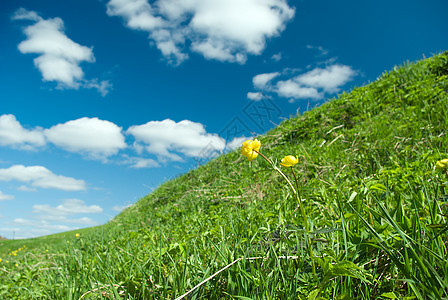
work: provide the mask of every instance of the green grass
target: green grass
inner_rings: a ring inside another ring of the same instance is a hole
[[[448,212],[447,175],[434,168],[436,161],[448,157],[448,52],[427,59],[404,65],[384,74],[375,82],[342,94],[319,107],[283,122],[276,128],[258,138],[262,145],[260,151],[276,163],[285,155],[297,155],[300,161],[294,168],[299,177],[300,191],[310,227],[307,231],[296,199],[280,175],[261,156],[250,163],[237,151],[222,156],[196,169],[165,183],[104,226],[29,240],[0,241],[0,298],[15,299],[175,299],[202,283],[184,299],[448,299],[447,222]],[[287,176],[292,176],[290,170],[284,170]]]

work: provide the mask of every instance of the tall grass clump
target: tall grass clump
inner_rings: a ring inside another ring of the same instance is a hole
[[[103,226],[34,239],[18,241],[0,241],[0,298],[11,299],[394,299],[446,299],[448,295],[448,262],[447,258],[448,228],[448,172],[448,52],[412,64],[408,63],[384,74],[374,82],[355,89],[301,115],[290,118],[269,132],[244,142],[241,149],[221,156],[198,168],[167,182]]]

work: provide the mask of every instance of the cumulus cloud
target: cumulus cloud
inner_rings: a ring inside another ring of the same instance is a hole
[[[231,151],[232,151],[241,147],[243,142],[251,138],[246,137],[242,136],[244,137],[236,137],[231,140],[231,141],[226,144],[226,150]]]
[[[251,100],[257,101],[261,101],[259,100],[263,99],[263,93],[259,92],[248,92],[247,94],[247,98]]]
[[[126,148],[125,138],[121,132],[121,128],[114,123],[96,118],[89,118],[85,117],[75,120],[69,121],[65,123],[56,125],[44,131],[46,138],[53,144],[70,152],[80,153],[94,159],[104,159],[109,156],[117,154],[119,150]]]
[[[17,121],[15,116],[10,114],[0,115],[0,146],[8,146],[21,149],[33,150],[37,147],[45,146],[45,139],[41,128],[38,128],[30,130],[23,128],[21,124]]]
[[[260,89],[264,89],[269,82],[280,75],[280,73],[278,72],[275,72],[271,73],[267,73],[259,74],[253,77],[253,84],[255,88]]]
[[[30,183],[34,187],[49,189],[56,189],[68,191],[75,191],[86,190],[86,184],[84,181],[60,175],[56,175],[46,168],[41,166],[31,166],[15,165],[5,169],[0,169],[0,181],[11,181],[11,180]]]
[[[325,96],[339,92],[342,87],[349,82],[356,76],[357,72],[347,65],[333,64],[323,68],[317,67],[307,72],[293,76],[286,70],[283,72],[265,73],[257,75],[253,77],[253,84],[255,89],[268,93],[275,94],[280,97],[289,98],[293,100],[298,99],[309,99],[316,100],[323,99]],[[248,92],[248,99],[256,100],[260,92]]]
[[[35,54],[40,55],[34,59],[34,65],[38,68],[42,75],[43,81],[52,81],[57,82],[59,88],[66,88],[77,89],[81,86],[87,88],[97,88],[103,95],[107,94],[110,84],[107,82],[97,83],[98,79],[88,80],[84,79],[84,73],[80,66],[82,62],[92,63],[96,61],[93,53],[92,48],[81,45],[68,38],[64,31],[64,24],[62,19],[57,18],[44,19],[35,12],[20,7],[13,16],[13,20],[25,20],[32,21],[35,23],[24,28],[24,32],[27,38],[18,45],[19,51],[24,54]]]
[[[330,65],[323,69],[321,68],[316,68],[304,74],[298,76],[294,79],[298,84],[315,88],[319,88],[323,89],[326,93],[334,93],[339,91],[340,87],[344,85],[351,80],[356,73],[351,67],[344,65],[334,64],[336,65]]]
[[[10,200],[14,199],[14,196],[5,194],[1,191],[0,192],[0,201],[3,201]]]
[[[63,203],[57,206],[53,207],[47,204],[39,205],[33,205],[33,212],[35,213],[44,214],[48,216],[64,216],[77,214],[88,213],[100,213],[104,211],[100,206],[96,205],[87,206],[83,200],[77,199],[65,199]]]
[[[302,99],[307,99],[305,98],[314,99],[319,99],[323,97],[322,93],[319,93],[317,89],[312,87],[303,86],[298,83],[294,80],[287,80],[285,81],[281,81],[277,82],[276,87],[276,92],[280,97]]]
[[[176,122],[169,119],[161,121],[151,121],[145,124],[130,127],[126,132],[135,138],[135,146],[138,149],[144,149],[149,153],[157,155],[160,160],[166,160],[181,161],[180,153],[190,157],[201,157],[210,154],[203,150],[211,145],[218,151],[223,151],[225,147],[225,140],[217,135],[213,134],[207,133],[204,127],[201,123],[197,123],[187,120]]]
[[[295,13],[294,9],[288,6],[286,0],[229,0],[225,1],[217,0],[158,0],[151,3],[146,0],[110,0],[107,5],[107,12],[109,16],[117,16],[123,18],[129,28],[148,32],[149,39],[154,42],[165,58],[175,64],[179,64],[188,58],[187,46],[191,45],[190,50],[200,54],[207,59],[240,63],[244,63],[249,55],[258,55],[264,50],[267,39],[277,36],[285,29],[287,22],[293,18]]]
[[[121,206],[116,205],[112,207],[112,210],[119,212],[121,212],[125,209],[133,205],[131,204],[127,205]]]
[[[34,150],[45,145],[49,142],[67,151],[72,152],[79,153],[93,159],[105,159],[110,156],[117,154],[119,150],[126,148],[125,138],[122,132],[122,128],[109,121],[101,120],[97,118],[82,118],[55,125],[48,129],[37,127],[30,130],[26,129],[19,123],[14,115],[0,115],[0,146],[8,146],[19,149],[23,149]]]
[[[124,163],[127,164],[129,164],[131,168],[139,169],[146,168],[155,168],[160,167],[160,164],[156,161],[152,159],[143,158],[139,157],[130,157],[126,159]]]

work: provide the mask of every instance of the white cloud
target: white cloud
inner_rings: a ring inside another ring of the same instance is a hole
[[[209,153],[203,150],[211,145],[218,151],[223,151],[225,147],[225,140],[217,135],[213,134],[207,133],[204,127],[201,123],[196,123],[188,120],[184,120],[177,123],[169,119],[161,121],[151,121],[145,124],[131,127],[126,132],[135,137],[137,147],[144,147],[148,153],[157,155],[160,160],[167,160],[181,161],[182,159],[179,155],[173,152],[181,153],[190,157],[201,157]]]
[[[31,150],[45,145],[45,139],[43,134],[42,129],[38,128],[32,130],[28,130],[22,127],[22,126],[16,119],[14,115],[9,114],[5,114],[0,116],[0,146],[9,146],[21,149],[26,149]]]
[[[160,167],[160,164],[156,161],[152,159],[149,159],[137,157],[129,157],[125,162],[125,164],[130,164],[131,166],[129,167],[137,169],[148,168],[155,168]]]
[[[265,73],[254,76],[252,81],[255,88],[260,89],[264,89],[269,82],[280,75],[280,73],[278,72],[274,72],[272,73]]]
[[[23,8],[19,8],[15,13],[12,18],[14,19],[12,20],[29,20],[38,22],[39,21],[43,20],[37,13],[33,11],[29,11]]]
[[[306,99],[306,98],[315,99],[321,99],[323,95],[315,88],[311,87],[302,86],[293,80],[288,80],[282,81],[277,82],[276,87],[276,91],[279,96],[287,98]]]
[[[61,175],[57,175],[53,173],[49,170],[44,167],[40,166],[31,166],[27,167],[22,165],[15,165],[11,167],[6,169],[0,169],[0,181],[9,181],[13,180],[23,182],[30,182],[32,186],[41,188],[52,189],[56,189],[68,191],[77,191],[86,189],[86,183],[82,180],[78,180],[70,177],[66,177]]]
[[[121,212],[125,209],[133,205],[131,204],[127,205],[121,206],[116,205],[112,207],[112,210],[119,212]]]
[[[349,66],[338,64],[334,64],[321,68],[317,67],[305,73],[292,76],[291,72],[287,68],[283,73],[277,72],[260,74],[253,77],[253,84],[255,88],[264,92],[274,93],[281,97],[293,99],[311,99],[316,100],[323,99],[326,95],[339,92],[341,88],[355,77],[357,72]],[[261,92],[252,92],[248,94],[248,98],[255,100],[260,97]]]
[[[3,201],[10,200],[14,199],[14,196],[5,194],[1,191],[0,192],[0,201]]]
[[[247,98],[251,100],[258,101],[262,99],[263,99],[263,93],[259,92],[248,92],[247,94]]]
[[[350,66],[336,64],[328,66],[324,69],[320,68],[316,68],[304,74],[297,76],[294,80],[299,84],[311,87],[318,88],[322,88],[326,92],[330,93],[334,93],[339,91],[339,87],[344,85],[351,80],[357,74]]]
[[[322,46],[318,46],[306,45],[307,49],[317,50],[319,52],[319,56],[326,56],[328,54],[328,50],[324,49]]]
[[[249,139],[248,137],[236,137],[231,140],[231,141],[227,143],[226,148],[226,150],[231,151],[232,151],[241,147],[243,142]]]
[[[86,205],[84,201],[77,199],[67,199],[62,202],[62,204],[56,206],[52,206],[47,204],[33,206],[33,213],[36,214],[29,219],[21,218],[17,218],[6,224],[10,224],[17,227],[15,228],[0,228],[0,232],[14,232],[16,235],[16,239],[20,235],[27,238],[38,236],[46,235],[58,232],[68,231],[87,226],[97,225],[97,222],[88,217],[84,216],[76,218],[70,216],[81,214],[94,213],[100,213],[104,211],[99,205]]]
[[[34,188],[33,188],[23,185],[19,187],[16,189],[20,191],[31,192],[35,192],[38,190]]]
[[[14,225],[19,226],[29,226],[37,229],[42,230],[46,233],[43,234],[50,234],[53,230],[60,231],[69,231],[75,229],[66,225],[52,224],[45,220],[30,220],[21,218],[17,218],[10,222]],[[19,231],[23,231],[23,229],[19,229]]]
[[[16,119],[15,115],[0,115],[0,146],[9,146],[14,148],[23,149],[34,150],[38,147],[45,146],[48,141],[61,148],[67,151],[83,154],[90,158],[103,160],[112,155],[117,154],[119,150],[126,148],[125,138],[122,133],[122,129],[112,122],[101,120],[97,118],[88,118],[86,117],[53,126],[49,129],[45,129],[38,127],[31,130],[25,129]]]
[[[149,37],[166,58],[177,65],[188,58],[186,46],[190,44],[191,50],[202,55],[207,59],[215,59],[221,61],[244,63],[248,54],[257,55],[264,50],[267,39],[277,36],[284,30],[286,23],[294,17],[295,10],[288,6],[286,0],[158,0],[149,4],[147,0],[110,0],[107,5],[107,12],[109,16],[118,16],[123,18],[129,28],[149,32]]]
[[[282,59],[282,54],[281,52],[273,55],[272,55],[271,59],[278,62],[279,61]]]
[[[121,132],[121,128],[111,122],[98,119],[99,118],[89,118],[86,117],[75,120],[69,121],[63,124],[56,125],[44,131],[45,135],[50,142],[66,150],[66,151],[84,154],[91,158],[98,159],[104,159],[109,156],[117,154],[119,150],[126,148],[125,138]]]
[[[247,59],[246,55],[241,53],[233,54],[232,53],[230,48],[226,46],[224,42],[220,41],[216,41],[208,39],[208,40],[192,43],[191,47],[193,51],[200,53],[207,59],[214,59],[223,62],[227,61],[230,62],[237,62],[241,64],[245,63]]]
[[[69,218],[67,216],[63,215],[38,215],[37,217],[36,215],[36,219],[47,221],[62,223],[74,224],[87,225],[95,225],[98,223],[93,220],[92,219],[87,217],[83,217],[75,219]]]
[[[104,96],[110,87],[108,82],[97,83],[98,79],[88,80],[84,79],[84,73],[80,66],[81,62],[87,62],[91,63],[95,62],[95,58],[93,54],[92,48],[87,47],[79,44],[67,37],[64,31],[64,22],[59,18],[44,19],[35,12],[22,8],[17,10],[13,17],[14,20],[28,20],[36,23],[25,27],[24,32],[27,38],[18,45],[19,51],[24,54],[38,54],[39,56],[34,59],[34,63],[41,73],[44,81],[53,81],[57,82],[59,88],[66,88],[77,89],[81,86],[87,88],[97,88]]]
[[[83,200],[75,199],[65,199],[63,203],[55,207],[46,204],[40,205],[33,205],[33,213],[43,213],[49,216],[64,216],[85,213],[100,213],[104,211],[100,206],[96,205],[87,206]]]
[[[83,86],[88,89],[92,89],[91,88],[98,90],[103,97],[104,97],[110,92],[112,88],[112,84],[107,80],[104,80],[100,82],[99,83],[97,79],[91,79],[93,80],[86,81]]]

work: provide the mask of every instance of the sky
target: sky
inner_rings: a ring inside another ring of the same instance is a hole
[[[342,93],[376,80],[382,73],[408,61],[412,62],[448,50],[448,2],[444,0],[418,1],[411,0],[341,1],[306,0],[50,0],[1,0],[0,9],[0,235],[10,239],[29,238],[104,224],[164,182],[191,170],[222,153],[238,148],[245,139],[264,133],[283,120],[317,106]]]

